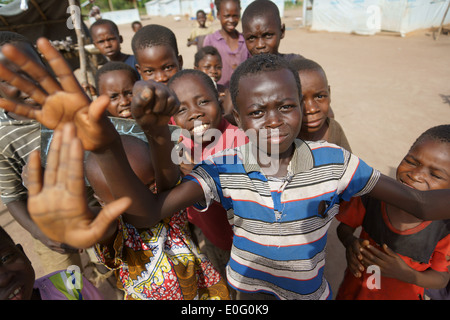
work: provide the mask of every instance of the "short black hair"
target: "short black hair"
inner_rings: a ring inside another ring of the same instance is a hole
[[[106,63],[99,69],[98,70],[95,75],[95,86],[99,91],[99,82],[101,76],[109,72],[114,71],[123,70],[129,72],[131,76],[134,80],[135,82],[139,80],[139,76],[136,70],[127,64],[123,62],[117,61],[109,61]]]
[[[118,35],[120,35],[120,33],[118,27],[113,21],[106,19],[99,19],[92,24],[89,29],[90,34],[92,35],[92,30],[96,27],[103,25],[108,25],[111,27],[112,31]]]
[[[421,134],[413,144],[411,147],[412,148],[419,143],[425,140],[431,139],[432,140],[444,143],[446,143],[450,144],[450,124],[443,124],[445,125],[441,125],[435,126],[427,130]]]
[[[0,46],[2,46],[8,43],[12,43],[23,42],[30,44],[32,47],[33,45],[33,44],[29,39],[24,36],[20,34],[15,32],[5,31],[1,31],[0,34]]]
[[[193,69],[184,69],[182,70],[177,72],[169,81],[167,85],[168,85],[169,89],[173,83],[181,78],[185,76],[190,75],[196,76],[200,78],[214,94],[215,97],[218,101],[219,97],[219,94],[215,85],[214,81],[205,73],[199,70]]]
[[[324,70],[320,64],[313,60],[300,57],[297,57],[289,61],[291,65],[297,72],[309,70],[320,71],[324,72]]]
[[[293,69],[288,61],[278,55],[272,54],[260,54],[249,58],[239,65],[233,73],[230,82],[230,92],[233,105],[236,110],[237,108],[236,99],[239,93],[239,83],[242,77],[252,74],[256,74],[264,72],[276,71],[286,69],[292,72],[298,89],[300,101],[302,98],[302,94],[300,81],[299,76],[297,71]]]
[[[203,13],[206,17],[206,12],[203,10],[201,9],[196,12],[196,17],[199,13]]]
[[[240,7],[241,7],[240,0],[215,0],[214,3],[218,12],[220,9],[221,2],[222,3],[226,3],[224,2],[230,1],[234,2]]]
[[[165,45],[171,47],[174,51],[176,56],[180,55],[179,54],[176,37],[174,33],[168,28],[164,26],[155,24],[151,24],[143,27],[135,33],[132,39],[131,44],[134,55],[137,56],[137,51],[147,48],[161,45]]]
[[[197,67],[199,66],[199,62],[207,55],[218,56],[220,61],[222,62],[221,56],[219,52],[215,47],[211,46],[207,46],[200,48],[196,53],[194,57],[194,66]]]
[[[247,23],[247,22],[256,17],[264,17],[268,16],[271,18],[275,19],[276,24],[281,26],[281,21],[280,12],[277,5],[273,2],[269,0],[255,0],[248,5],[244,11],[241,19],[243,24]]]
[[[14,240],[12,238],[6,231],[3,227],[0,226],[0,239],[3,241],[10,242],[14,247],[15,243]]]

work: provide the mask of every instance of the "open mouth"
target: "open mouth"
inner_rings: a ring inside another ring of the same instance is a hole
[[[208,124],[200,124],[202,125],[198,125],[193,128],[192,127],[191,133],[192,131],[193,135],[198,136],[204,135],[207,130],[209,129],[210,125]]]
[[[132,118],[132,114],[130,109],[124,109],[120,111],[118,115],[120,116],[118,117],[125,118]]]
[[[20,288],[16,288],[8,297],[8,300],[21,300],[22,298],[22,287],[18,287]]]

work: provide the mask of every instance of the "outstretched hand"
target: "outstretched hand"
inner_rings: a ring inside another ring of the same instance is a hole
[[[46,236],[55,241],[61,242],[77,248],[87,248],[111,236],[115,229],[114,223],[117,217],[121,214],[130,206],[131,202],[130,198],[121,198],[105,206],[97,216],[89,208],[87,204],[83,165],[84,153],[80,141],[76,136],[74,124],[70,123],[64,126],[62,130],[55,131],[48,156],[47,164],[43,180],[38,152],[33,153],[30,157],[28,174],[29,178],[28,191],[29,189],[28,208],[31,217]]]
[[[365,269],[365,267],[362,261],[363,257],[362,252],[363,248],[369,244],[368,240],[362,240],[358,238],[354,238],[350,245],[346,247],[346,252],[347,264],[349,269],[355,277],[361,277],[362,273]]]
[[[179,107],[179,102],[176,96],[166,85],[150,80],[145,81],[141,80],[141,81],[136,82],[133,88],[133,98],[131,108],[131,110],[133,117],[144,131],[151,136],[158,134],[159,129],[167,126],[171,117],[175,114]]]
[[[105,115],[105,110],[109,102],[108,97],[101,97],[92,103],[75,77],[71,69],[64,58],[51,44],[46,38],[39,38],[36,45],[52,69],[59,82],[50,74],[42,64],[30,58],[16,47],[11,44],[5,44],[2,48],[2,52],[7,61],[0,62],[0,77],[11,85],[28,94],[40,107],[34,106],[10,97],[1,100],[2,108],[19,115],[36,120],[48,128],[54,130],[61,129],[65,123],[72,122],[76,125],[78,134],[85,150],[95,150],[108,144],[118,137],[114,132],[114,128]],[[26,73],[30,77],[25,77],[22,73]]]

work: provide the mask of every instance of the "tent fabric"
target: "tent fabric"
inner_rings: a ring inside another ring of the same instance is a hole
[[[427,1],[419,0],[314,0],[312,7],[312,15],[311,30],[319,30],[335,32],[353,33],[371,35],[381,31],[389,31],[398,32],[403,35],[418,29],[424,29],[432,27],[438,27],[441,23],[446,9],[450,0],[431,0]],[[444,24],[450,23],[450,15],[445,18]]]
[[[71,20],[68,0],[16,0],[0,8],[0,31],[10,31],[19,33],[28,38],[34,44],[39,37],[45,37],[51,40],[65,41],[70,36],[72,43],[77,44],[77,36]],[[66,52],[65,56],[72,68],[75,69],[79,67],[79,58],[77,53]],[[21,5],[26,1],[27,10],[22,10]],[[79,1],[75,1],[76,5],[79,5]],[[86,33],[87,31],[85,25],[83,24]]]

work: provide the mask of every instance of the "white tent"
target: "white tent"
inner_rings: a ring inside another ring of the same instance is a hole
[[[157,16],[180,15],[187,15],[191,17],[195,17],[196,12],[200,9],[204,10],[207,14],[211,12],[210,5],[211,0],[153,0],[145,3],[148,16]],[[278,7],[280,11],[280,15],[283,16],[284,12],[284,0],[272,0]],[[243,12],[248,5],[255,0],[241,0],[241,8]]]
[[[415,30],[433,27],[439,27],[449,4],[450,0],[312,0],[312,7],[311,30],[322,30],[334,32],[340,32],[372,35],[380,31],[389,31],[398,32],[403,35]],[[450,14],[444,19],[444,24],[450,23]]]

